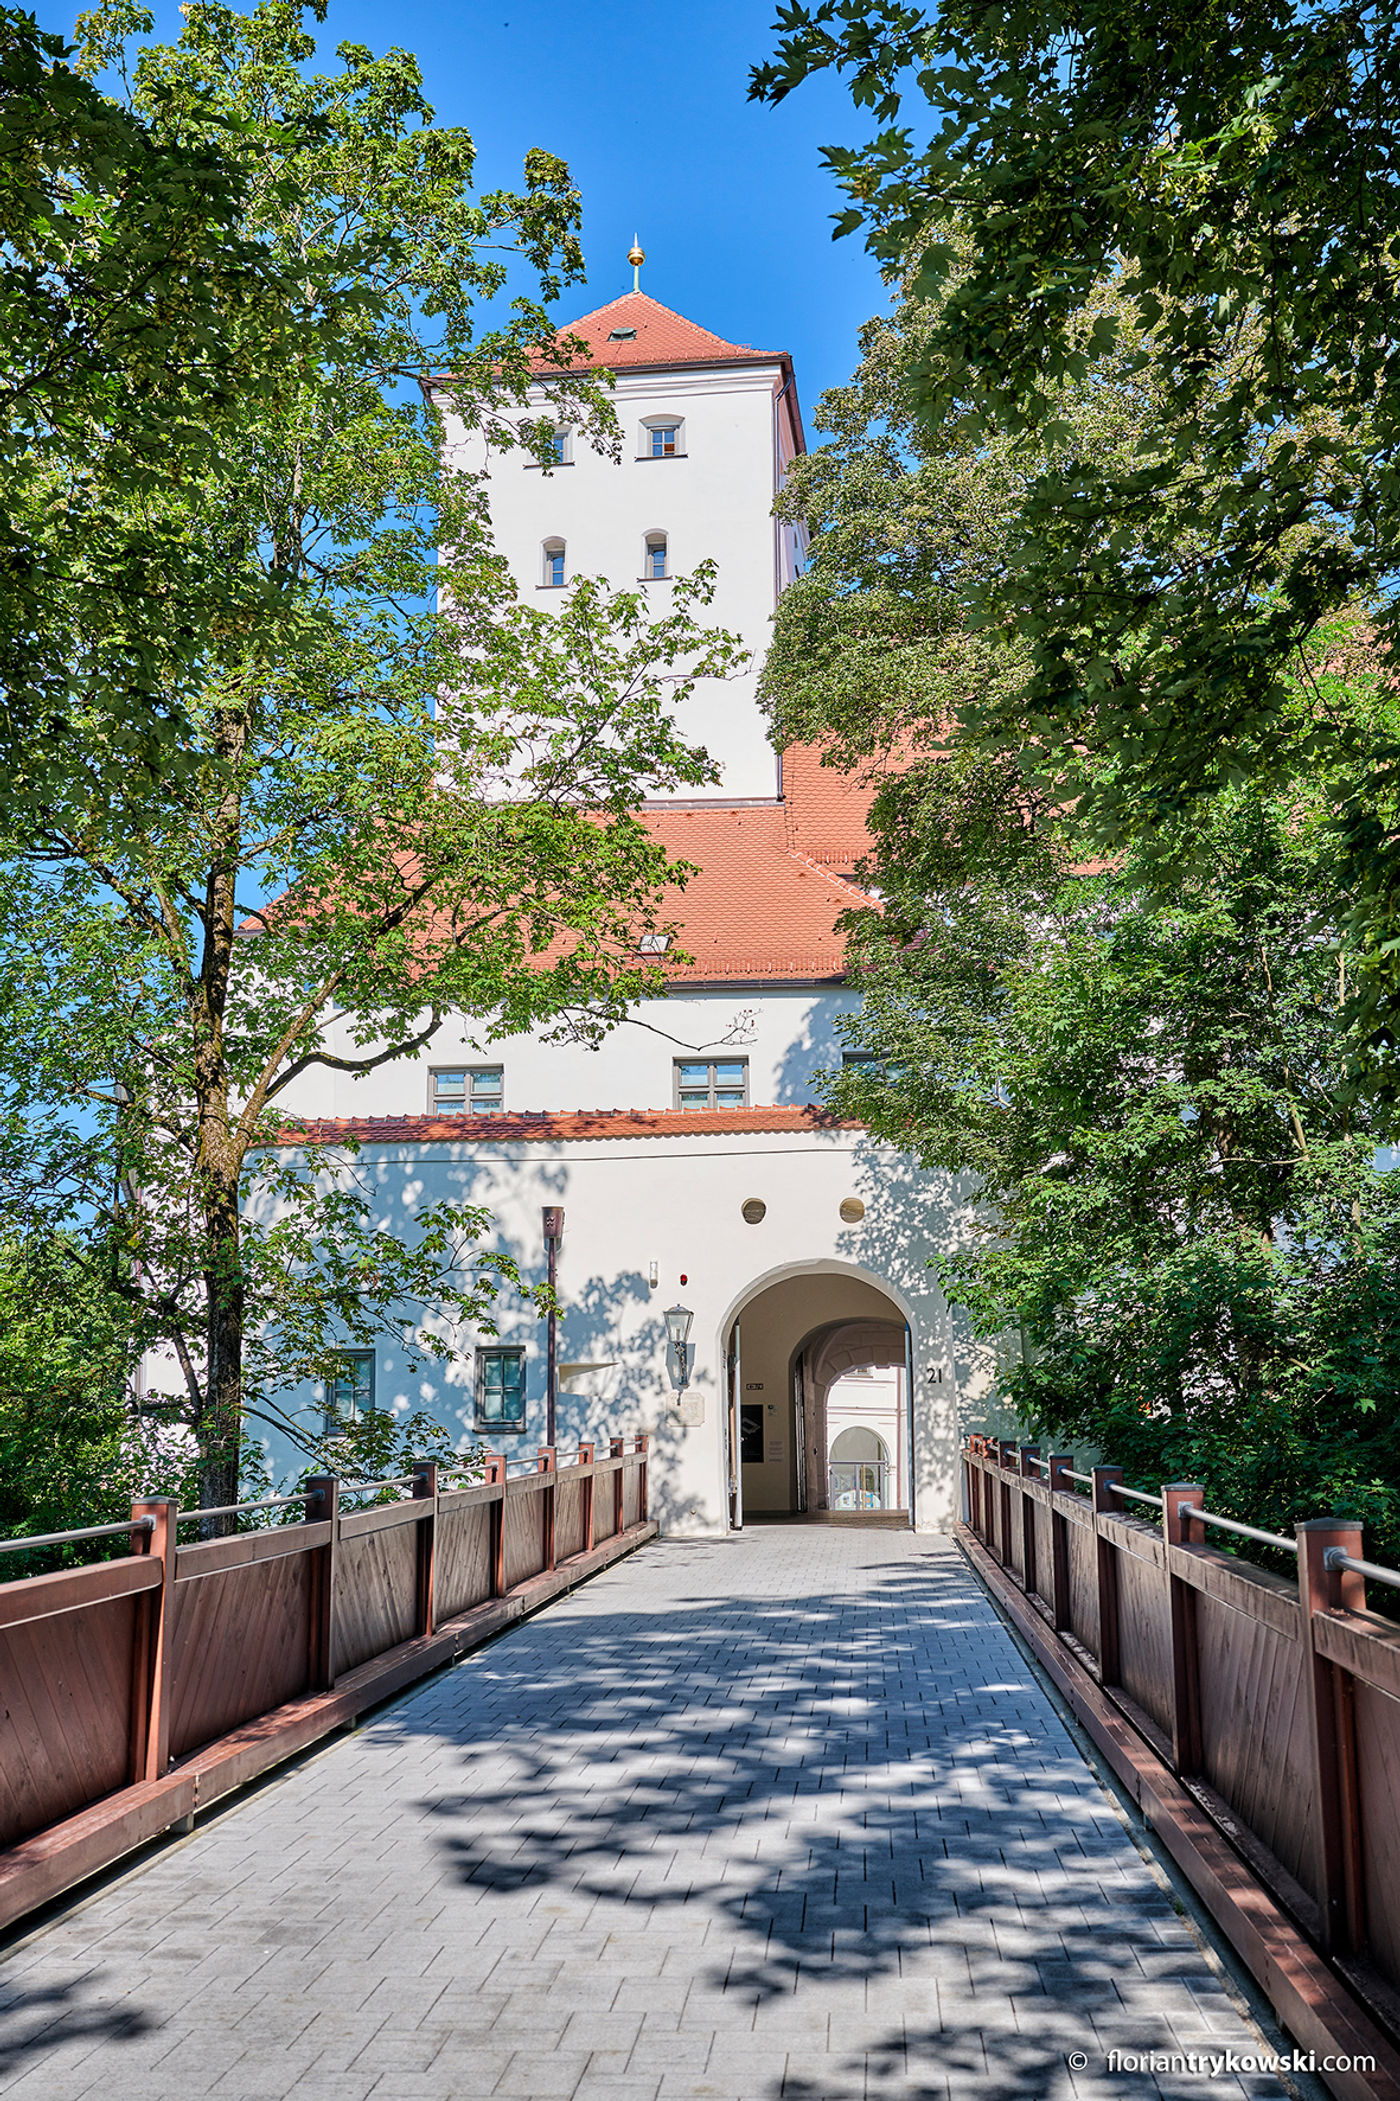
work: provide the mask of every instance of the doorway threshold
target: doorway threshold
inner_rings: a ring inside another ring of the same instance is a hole
[[[895,1510],[771,1512],[745,1511],[744,1526],[821,1524],[861,1528],[912,1529],[909,1510]]]

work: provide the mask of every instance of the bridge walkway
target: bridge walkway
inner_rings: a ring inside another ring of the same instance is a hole
[[[0,2091],[13,2101],[604,2101],[1003,2101],[1187,2095],[1274,2101],[1286,2091],[1273,2076],[1108,2070],[1110,2052],[1257,2053],[1267,2047],[1087,1765],[958,1554],[948,1543],[891,1531],[781,1526],[719,1542],[652,1545],[270,1782],[13,1948],[0,1966]]]

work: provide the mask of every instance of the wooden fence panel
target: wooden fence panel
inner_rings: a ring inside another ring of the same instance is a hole
[[[312,1633],[313,1558],[311,1552],[291,1553],[202,1575],[197,1572],[201,1548],[182,1551],[175,1591],[171,1663],[172,1707],[170,1749],[175,1758],[308,1691]]]
[[[629,1463],[625,1466],[623,1476],[623,1528],[627,1529],[639,1521],[640,1511],[641,1473],[637,1465]]]
[[[435,1600],[438,1623],[489,1599],[493,1591],[492,1536],[493,1505],[485,1502],[454,1506],[450,1495],[444,1495],[439,1506],[436,1552]]]
[[[585,1501],[586,1481],[566,1470],[557,1477],[555,1525],[555,1555],[557,1564],[584,1551]]]
[[[1400,1816],[1395,1812],[1400,1801],[1400,1701],[1357,1677],[1353,1682],[1364,1913],[1369,1957],[1391,1985],[1400,1988]]]
[[[543,1571],[545,1564],[546,1506],[544,1490],[532,1492],[518,1492],[508,1495],[504,1508],[504,1585],[509,1589]]]
[[[341,1537],[335,1601],[335,1656],[338,1676],[399,1643],[411,1639],[416,1630],[417,1523],[403,1521],[390,1528]]]
[[[133,1689],[138,1653],[138,1616],[148,1609],[146,1594],[137,1594],[0,1628],[0,1844],[7,1847],[123,1787],[132,1779]]]
[[[1303,1686],[1303,1661],[1298,1641],[1200,1591],[1194,1593],[1197,1665],[1200,1690],[1202,1775],[1289,1873],[1314,1897],[1319,1897],[1314,1766]]]
[[[594,1488],[594,1538],[599,1543],[615,1535],[617,1529],[615,1521],[615,1472],[599,1470],[595,1475]]]
[[[1170,1619],[1163,1560],[1143,1558],[1120,1547],[1117,1552],[1120,1682],[1123,1689],[1170,1740],[1172,1725],[1172,1668]]]
[[[1099,1653],[1099,1600],[1097,1576],[1096,1538],[1092,1524],[1067,1521],[1066,1528],[1068,1545],[1071,1630],[1077,1641],[1096,1659]]]
[[[1049,1504],[1036,1499],[1030,1506],[1033,1512],[1034,1564],[1034,1592],[1045,1605],[1053,1605],[1053,1551],[1052,1512]]]

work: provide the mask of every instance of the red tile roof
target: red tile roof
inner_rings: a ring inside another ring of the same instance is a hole
[[[779,364],[790,371],[790,360],[786,353],[761,351],[749,346],[730,343],[642,293],[628,293],[560,329],[560,338],[579,337],[586,343],[593,362],[608,369],[755,363]],[[621,341],[608,340],[614,331],[636,331]],[[540,369],[550,369],[541,358]]]
[[[428,1142],[467,1143],[475,1147],[524,1142],[550,1142],[565,1139],[614,1139],[684,1135],[700,1137],[861,1129],[859,1123],[836,1118],[820,1108],[803,1106],[694,1111],[640,1110],[545,1112],[500,1115],[406,1116],[318,1119],[288,1124],[278,1135],[279,1146],[331,1144],[353,1137],[363,1143]]]
[[[688,952],[693,961],[662,964],[669,982],[835,980],[844,973],[844,941],[835,922],[850,907],[875,900],[807,854],[792,851],[788,842],[789,814],[784,803],[677,806],[651,805],[644,813],[645,826],[671,857],[697,866],[684,889],[668,895],[662,913],[678,925],[677,947]]]

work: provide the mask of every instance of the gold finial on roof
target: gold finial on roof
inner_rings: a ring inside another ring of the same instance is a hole
[[[633,266],[634,274],[634,293],[639,292],[640,288],[640,268],[646,259],[644,251],[640,247],[638,236],[634,233],[633,247],[629,250],[627,260]]]

